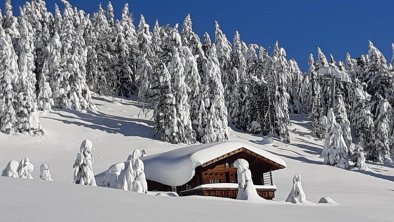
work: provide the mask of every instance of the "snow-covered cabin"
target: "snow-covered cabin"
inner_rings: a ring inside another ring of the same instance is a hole
[[[269,199],[273,199],[275,195],[276,187],[273,182],[272,171],[285,168],[286,164],[282,159],[277,156],[262,149],[240,142],[220,142],[186,147],[142,158],[145,166],[145,172],[148,184],[149,191],[175,191],[182,196],[191,195],[198,195],[222,197],[236,198],[238,185],[237,182],[237,169],[232,165],[235,160],[242,158],[249,162],[253,180],[259,195],[264,198]]]

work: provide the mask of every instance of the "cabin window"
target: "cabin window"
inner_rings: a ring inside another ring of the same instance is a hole
[[[209,183],[211,184],[216,183],[220,183],[220,180],[218,179],[209,179]]]
[[[225,167],[228,168],[230,167],[230,164],[229,163],[225,163]]]

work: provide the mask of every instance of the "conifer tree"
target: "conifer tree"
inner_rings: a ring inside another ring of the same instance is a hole
[[[232,74],[231,59],[231,52],[232,50],[230,42],[228,41],[226,36],[222,31],[217,21],[215,21],[215,42],[217,54],[217,56],[220,66],[222,83],[224,88],[225,95],[226,107],[229,107],[230,99],[232,95],[234,89],[233,88],[234,78],[232,78]],[[230,118],[231,116],[231,112],[229,116]]]
[[[20,36],[19,29],[18,31],[18,26],[19,26],[17,18],[13,15],[13,8],[11,2],[11,0],[5,0],[5,14],[3,18],[3,22],[2,24],[5,31],[11,38],[12,43],[15,51],[17,52],[18,40]]]
[[[184,67],[185,78],[185,82],[187,86],[188,90],[188,103],[190,107],[190,118],[192,122],[192,126],[194,137],[198,137],[199,128],[202,123],[202,116],[205,111],[205,104],[203,105],[201,104],[202,100],[201,82],[201,78],[198,71],[198,65],[196,59],[193,55],[191,51],[187,46],[183,46],[182,49],[185,61]],[[196,138],[197,140],[200,138]]]
[[[92,24],[93,28],[93,33],[90,34],[94,36],[91,44],[91,52],[89,52],[88,64],[87,77],[88,81],[94,83],[91,83],[92,87],[96,92],[100,94],[113,95],[113,89],[111,89],[111,80],[113,72],[110,70],[111,66],[112,56],[110,48],[110,40],[112,31],[107,20],[107,18],[103,9],[100,5],[97,13],[93,16],[93,20]]]
[[[47,61],[46,61],[43,66],[40,79],[39,86],[39,92],[37,101],[38,109],[45,112],[51,111],[54,104],[52,97],[52,91],[49,83],[47,79],[49,76],[49,66]]]
[[[14,103],[15,95],[13,84],[17,77],[19,71],[18,69],[17,56],[13,48],[11,37],[7,34],[6,34],[4,29],[0,26],[0,51],[2,52],[0,55],[0,131],[4,133],[11,134],[15,133],[16,123],[16,115],[14,107]]]
[[[330,165],[336,166],[342,168],[348,168],[349,164],[348,165],[349,150],[343,138],[342,130],[340,125],[336,122],[336,118],[332,108],[329,108],[327,116],[327,124],[324,147],[322,151],[321,155],[324,159],[324,163]]]
[[[112,4],[111,1],[109,1],[107,7],[106,15],[110,28],[114,28],[115,26],[115,22],[114,9]]]
[[[35,90],[36,78],[34,72],[34,58],[33,53],[34,51],[33,30],[30,24],[21,17],[19,22],[20,26],[19,51],[18,63],[19,69],[19,75],[17,81],[15,82],[16,96],[16,100],[14,104],[16,115],[17,120],[16,125],[16,130],[21,133],[26,132],[32,134],[40,134],[43,132],[38,118],[36,96]]]
[[[279,47],[278,42],[276,42],[274,49],[272,58],[274,63],[275,71],[274,69],[275,99],[275,130],[278,136],[282,141],[286,143],[290,143],[290,137],[288,129],[288,125],[290,124],[288,108],[289,95],[287,91],[287,82],[289,73],[287,60],[286,59],[286,53],[284,49]]]
[[[160,63],[157,68],[157,75],[159,75],[160,87],[159,91],[160,91],[158,100],[154,107],[154,114],[155,132],[159,135],[161,140],[173,143],[178,143],[177,133],[178,133],[175,101],[175,97],[172,93],[171,81],[171,77],[164,63]]]
[[[241,78],[246,82],[246,61],[243,55],[242,50],[242,44],[239,33],[237,31],[234,36],[233,43],[233,47],[230,58],[230,66],[232,67],[229,74],[230,74],[228,81],[228,86],[232,86],[227,90],[230,90],[228,98],[226,98],[228,103],[228,109],[231,121],[234,124],[238,127],[241,127],[239,120],[240,115],[241,85]]]
[[[171,76],[171,84],[173,92],[174,97],[175,97],[176,117],[177,130],[176,135],[176,142],[189,144],[195,142],[195,139],[193,135],[192,126],[190,116],[190,108],[188,96],[189,90],[190,90],[188,86],[185,82],[185,75],[184,62],[179,53],[177,48],[173,47],[173,56],[168,69]]]
[[[336,118],[337,123],[341,126],[343,135],[343,138],[345,142],[347,147],[349,148],[351,147],[352,139],[351,131],[350,126],[350,121],[349,123],[346,107],[343,98],[343,96],[339,94],[339,95],[336,96],[336,104],[335,108]]]
[[[378,100],[377,103],[375,118],[375,129],[376,134],[375,147],[376,149],[371,153],[375,160],[376,161],[388,163],[392,163],[391,154],[390,147],[391,149],[391,142],[390,137],[392,129],[391,120],[392,122],[392,113],[393,111],[391,106],[388,101],[378,94],[377,97]]]
[[[302,84],[303,80],[303,76],[301,71],[298,66],[297,62],[293,59],[292,58],[289,62],[289,70],[291,77],[290,76],[291,82],[291,84],[289,84],[289,88],[288,90],[290,95],[289,108],[291,113],[295,113],[299,114],[301,113],[303,109],[302,105],[303,103],[303,99],[301,95]]]
[[[227,111],[224,100],[224,89],[221,80],[219,61],[217,57],[215,44],[213,45],[208,53],[208,58],[205,60],[203,69],[205,73],[205,80],[204,84],[209,93],[207,95],[204,100],[205,102],[205,106],[207,111],[206,118],[204,121],[205,128],[204,129],[204,134],[201,139],[201,143],[207,143],[223,141],[228,140],[229,134],[227,128]]]
[[[353,126],[355,130],[356,135],[362,143],[361,145],[366,154],[366,158],[372,160],[374,159],[373,154],[375,150],[375,139],[373,114],[371,112],[371,97],[365,90],[363,86],[358,79],[355,79],[354,87],[352,108],[353,122]]]
[[[62,101],[65,100],[65,91],[64,87],[63,82],[64,75],[61,70],[61,53],[62,45],[60,41],[60,37],[56,31],[51,41],[48,46],[48,55],[47,59],[49,79],[48,81],[51,87],[52,93],[52,98],[54,102],[54,107],[62,108]]]
[[[116,72],[116,82],[114,85],[116,88],[117,95],[123,97],[129,97],[134,94],[136,94],[136,87],[134,84],[134,61],[132,57],[131,52],[132,52],[130,48],[131,44],[127,44],[123,28],[118,21],[115,26],[117,27],[115,29],[117,33],[116,36],[116,40],[114,45],[115,51],[115,56],[112,58],[116,61],[113,62],[113,68]]]

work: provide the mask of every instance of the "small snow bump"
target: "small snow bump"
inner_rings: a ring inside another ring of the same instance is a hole
[[[322,197],[319,201],[318,203],[321,204],[337,204],[337,202],[333,199],[329,197]]]

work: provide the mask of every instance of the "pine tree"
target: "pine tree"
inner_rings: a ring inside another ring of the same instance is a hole
[[[57,4],[55,4],[54,13],[54,19],[52,27],[52,30],[51,30],[53,34],[57,32],[58,34],[61,31],[62,17],[60,10]]]
[[[286,53],[284,49],[279,47],[278,42],[276,42],[274,49],[273,56],[272,58],[274,63],[275,71],[274,69],[275,99],[275,130],[278,136],[282,141],[286,143],[290,143],[290,137],[288,129],[288,125],[290,124],[288,108],[289,95],[287,91],[287,87],[288,81],[287,83],[289,73],[287,60],[286,59]]]
[[[116,72],[116,83],[114,84],[116,88],[117,95],[123,97],[129,97],[134,94],[136,94],[136,90],[134,72],[135,74],[134,65],[134,61],[132,57],[130,48],[131,44],[127,44],[123,28],[118,21],[115,26],[116,33],[117,31],[115,45],[114,44],[115,51],[115,56],[112,58],[116,61],[113,62],[113,68]]]
[[[118,94],[122,96],[126,96],[128,97],[132,95],[136,95],[138,92],[136,78],[136,69],[138,53],[137,33],[136,32],[132,17],[129,11],[129,7],[127,3],[123,6],[122,14],[122,18],[120,22],[121,27],[123,32],[124,43],[119,45],[124,45],[123,49],[124,51],[121,58],[124,62],[122,72],[121,78],[118,78]]]
[[[16,114],[14,108],[14,102],[15,94],[13,84],[17,77],[18,71],[17,56],[14,51],[12,43],[11,38],[8,34],[6,34],[4,29],[0,26],[0,51],[2,52],[0,55],[0,131],[4,133],[11,134],[15,133],[16,123]]]
[[[115,26],[115,22],[114,9],[112,4],[111,1],[109,1],[107,7],[106,15],[108,22],[108,23],[111,28],[114,28]]]
[[[38,94],[40,89],[39,88],[40,77],[42,76],[43,65],[45,61],[47,56],[47,52],[46,48],[51,39],[50,32],[50,28],[53,18],[52,14],[48,12],[45,1],[43,0],[36,0],[31,2],[26,2],[21,11],[21,15],[27,22],[31,24],[33,30],[34,50],[34,58],[35,70],[34,70],[36,81],[36,93]]]
[[[246,83],[246,61],[243,55],[242,50],[242,44],[239,33],[237,31],[234,36],[233,43],[233,48],[231,53],[230,62],[232,68],[230,74],[228,81],[229,86],[228,90],[231,90],[226,93],[230,93],[226,99],[228,103],[228,109],[231,121],[234,124],[238,127],[241,127],[241,124],[239,122],[240,113],[241,87],[241,79]],[[242,95],[244,97],[246,96]]]
[[[301,114],[299,113],[301,113],[303,109],[302,105],[303,103],[303,99],[301,93],[303,78],[302,72],[301,71],[298,66],[297,62],[293,59],[292,58],[289,62],[289,71],[291,75],[291,84],[289,84],[289,88],[288,90],[290,93],[290,100],[289,102],[290,106],[289,108],[291,113]]]
[[[195,139],[199,140],[198,134],[199,128],[202,124],[201,120],[202,120],[201,116],[205,111],[205,105],[202,105],[201,78],[198,71],[198,65],[196,59],[193,55],[191,51],[187,46],[183,46],[182,49],[185,61],[184,67],[185,78],[185,82],[188,88],[188,103],[190,107],[190,117],[192,122],[192,126],[194,137],[198,137]]]
[[[13,8],[11,2],[11,0],[5,0],[5,15],[3,19],[3,23],[2,24],[5,31],[11,38],[12,43],[15,51],[17,52],[18,40],[20,36],[19,29],[18,31],[18,26],[19,26],[17,18],[13,15]]]
[[[173,143],[179,143],[178,139],[176,136],[178,132],[177,123],[177,114],[175,104],[175,97],[172,93],[171,81],[171,77],[164,63],[160,63],[157,68],[157,75],[159,75],[160,87],[160,96],[157,101],[154,107],[154,114],[155,132],[159,135],[161,140]]]
[[[38,108],[42,111],[46,112],[51,111],[54,104],[52,97],[52,91],[49,83],[47,79],[48,76],[49,78],[49,67],[48,62],[45,62],[42,69],[39,86],[40,92],[39,90],[37,105],[38,103]]]
[[[376,150],[372,151],[371,155],[375,158],[375,162],[376,161],[388,163],[392,163],[391,154],[390,150],[391,144],[390,137],[392,129],[391,120],[392,122],[392,108],[388,101],[378,94],[377,97],[378,100],[377,103],[375,121],[374,120],[375,126],[375,136],[376,134],[375,146]]]
[[[110,88],[114,81],[111,81],[113,70],[110,70],[111,66],[112,56],[110,48],[110,40],[112,32],[103,9],[100,5],[97,13],[93,17],[93,24],[92,22],[93,29],[91,35],[95,37],[91,41],[90,45],[91,48],[89,53],[88,62],[87,78],[93,90],[100,94],[113,95],[113,88]]]
[[[190,89],[185,82],[185,75],[184,62],[179,53],[177,48],[174,47],[172,55],[173,55],[172,59],[168,66],[169,66],[168,70],[171,76],[171,84],[175,100],[177,116],[176,122],[178,131],[176,137],[177,143],[184,143],[188,144],[196,142],[192,132],[192,126],[190,116],[190,107],[189,103],[188,94]]]
[[[35,90],[36,78],[33,72],[35,68],[34,65],[34,58],[33,53],[34,51],[33,30],[30,24],[23,19],[21,16],[19,21],[20,27],[19,50],[18,64],[19,68],[19,76],[15,84],[16,91],[17,93],[16,100],[14,104],[16,115],[17,121],[16,126],[16,130],[21,133],[26,132],[32,134],[40,134],[43,132],[41,128],[38,116],[37,109],[36,95]]]
[[[232,72],[231,61],[231,52],[232,50],[230,42],[227,40],[226,36],[222,31],[217,21],[215,21],[215,42],[217,54],[217,56],[220,66],[222,83],[224,88],[225,95],[226,107],[229,108],[230,104],[230,99],[234,90],[232,85],[234,81]],[[230,111],[229,109],[230,113],[229,117],[231,117],[231,109]]]
[[[351,131],[350,126],[350,122],[349,122],[347,113],[346,106],[344,102],[343,97],[342,95],[337,95],[336,98],[335,111],[336,115],[336,119],[337,123],[341,126],[343,135],[343,138],[345,142],[347,147],[349,148],[351,147],[352,139]]]
[[[375,139],[373,115],[371,112],[371,97],[364,89],[363,85],[356,78],[354,84],[355,85],[353,95],[352,113],[353,117],[353,126],[355,130],[355,134],[359,137],[359,141],[362,141],[362,146],[365,153],[367,159],[374,160],[373,153],[375,149]]]
[[[219,61],[217,57],[215,44],[214,46],[213,44],[208,54],[208,58],[205,60],[203,69],[205,73],[206,78],[204,84],[209,93],[204,99],[207,112],[206,117],[204,120],[205,129],[204,127],[204,136],[202,136],[201,141],[203,143],[207,143],[223,141],[228,140],[229,134],[227,128],[227,110],[225,105],[224,94],[224,89],[221,80]]]
[[[136,82],[137,82],[139,87],[138,92],[139,100],[143,102],[147,103],[151,102],[152,95],[151,88],[158,86],[159,84],[153,85],[151,81],[153,77],[153,71],[155,67],[155,64],[152,65],[154,58],[154,52],[152,48],[152,36],[149,30],[149,25],[145,21],[143,15],[141,15],[139,26],[137,33],[137,40],[139,52],[137,62]],[[163,68],[159,68],[162,73]]]
[[[56,31],[51,41],[48,46],[48,55],[47,59],[49,79],[48,81],[51,87],[52,93],[52,98],[54,102],[54,107],[57,107],[62,108],[62,102],[65,98],[65,90],[63,84],[62,86],[63,82],[64,75],[61,70],[61,54],[62,44],[61,44],[59,35],[58,35]]]
[[[389,68],[387,65],[387,61],[384,56],[380,51],[380,50],[375,47],[372,42],[369,42],[367,59],[368,67],[365,80],[362,80],[368,84],[368,88],[367,89],[369,94],[371,94],[374,98],[374,100],[377,100],[376,95],[379,94],[389,101],[391,105],[394,104],[393,91],[392,87],[393,85],[393,74],[389,72]]]
[[[324,147],[322,151],[321,155],[324,159],[324,163],[330,165],[336,166],[342,168],[348,168],[349,164],[348,165],[348,160],[349,148],[347,147],[343,137],[341,126],[336,122],[336,118],[332,108],[328,110],[327,120],[327,124]]]

